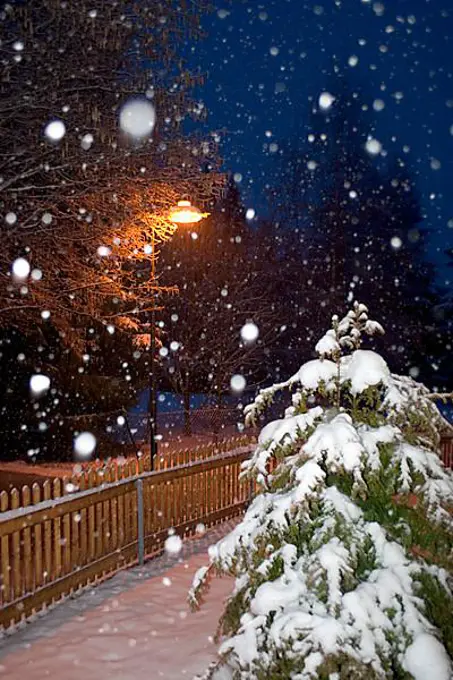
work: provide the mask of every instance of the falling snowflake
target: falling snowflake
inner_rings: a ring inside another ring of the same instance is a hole
[[[179,554],[181,551],[183,546],[183,542],[181,538],[175,534],[169,536],[166,540],[164,545],[165,551],[169,554]]]
[[[30,384],[29,382],[31,392],[36,396],[39,396],[43,394],[49,389],[51,381],[49,377],[45,375],[41,374],[34,374],[30,379]]]
[[[76,457],[81,459],[85,459],[90,458],[96,447],[96,438],[92,433],[88,432],[82,432],[75,438],[74,443],[74,450]]]
[[[110,255],[111,253],[111,249],[107,246],[100,246],[97,248],[97,252],[98,256],[102,257],[106,257]]]
[[[84,150],[89,150],[94,142],[94,138],[92,134],[88,133],[82,137],[81,142],[81,148]]]
[[[246,381],[243,375],[237,374],[236,374],[231,377],[230,384],[230,386],[232,391],[237,393],[241,392],[245,389],[246,385]]]
[[[45,136],[52,142],[60,141],[64,136],[66,132],[66,128],[64,122],[58,119],[55,119],[47,124],[44,131]]]
[[[32,280],[36,281],[40,281],[41,280],[43,275],[41,270],[37,268],[36,268],[31,271],[31,276]]]
[[[255,323],[251,322],[247,322],[241,329],[240,334],[242,340],[246,343],[250,343],[255,342],[259,335],[259,328]]]
[[[382,111],[385,107],[385,102],[381,99],[375,99],[373,103],[373,109],[377,112],[378,112]]]
[[[11,226],[15,224],[17,220],[17,215],[13,212],[8,212],[5,217],[5,222],[9,225]]]
[[[132,99],[124,104],[120,111],[119,124],[122,130],[133,137],[139,138],[149,136],[153,131],[156,121],[155,108],[147,99]]]
[[[326,110],[330,109],[335,100],[334,96],[328,92],[324,92],[320,95],[319,100],[319,106],[322,110]]]
[[[25,258],[17,258],[12,265],[12,271],[14,276],[22,279],[27,278],[30,273],[30,265]]]
[[[397,249],[401,248],[402,245],[402,241],[400,237],[396,236],[392,237],[390,244],[391,243],[392,248]]]
[[[382,149],[382,144],[377,140],[371,137],[366,141],[365,148],[367,152],[371,155],[378,155],[381,153]]]

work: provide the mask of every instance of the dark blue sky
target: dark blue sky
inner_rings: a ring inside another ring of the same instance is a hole
[[[207,82],[200,95],[209,112],[208,129],[223,131],[222,151],[227,169],[242,175],[241,190],[247,207],[255,207],[260,214],[265,211],[265,184],[275,184],[278,164],[279,145],[302,129],[309,135],[309,111],[321,92],[327,90],[335,94],[331,76],[335,69],[347,78],[351,88],[360,88],[364,105],[369,107],[370,133],[380,141],[388,155],[406,158],[414,172],[427,216],[426,224],[433,231],[432,254],[453,243],[453,0],[383,0],[378,2],[358,0],[315,0],[311,2],[296,0],[234,0],[231,7],[218,2],[214,15],[203,22],[209,36],[194,47],[193,62],[208,72]],[[379,112],[373,109],[374,100],[382,100],[386,107]]]

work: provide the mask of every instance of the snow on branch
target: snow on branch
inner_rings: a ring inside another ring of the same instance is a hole
[[[224,639],[219,650],[220,659],[212,680],[237,677],[258,680],[264,677],[312,680],[322,677],[338,680],[396,678],[411,680],[450,680],[453,676],[450,611],[453,607],[452,571],[453,473],[445,468],[436,449],[444,420],[433,402],[439,398],[413,379],[392,374],[384,359],[376,352],[361,348],[362,336],[384,332],[378,323],[369,319],[366,307],[357,303],[341,321],[337,318],[316,348],[321,358],[304,364],[292,379],[261,392],[248,414],[265,407],[282,388],[293,387],[295,391],[283,418],[263,427],[254,456],[244,464],[244,472],[255,475],[261,486],[240,524],[208,552],[212,566],[237,578],[221,620]],[[197,590],[206,572],[198,572],[193,583]]]

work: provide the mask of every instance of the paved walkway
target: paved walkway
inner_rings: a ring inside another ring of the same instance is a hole
[[[202,673],[215,658],[217,648],[213,639],[224,599],[231,592],[232,582],[230,578],[214,579],[205,603],[199,612],[193,613],[188,608],[187,593],[196,569],[208,562],[206,550],[235,525],[233,520],[211,530],[200,539],[186,541],[180,554],[176,556],[164,555],[141,566],[121,572],[107,581],[75,598],[66,601],[16,632],[0,639],[0,678],[11,680],[42,680],[46,678],[72,680],[166,680],[191,679],[198,673]]]

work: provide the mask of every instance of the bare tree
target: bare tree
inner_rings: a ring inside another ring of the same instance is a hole
[[[161,291],[156,281],[150,281],[147,265],[151,229],[161,244],[174,230],[167,217],[168,208],[183,194],[208,203],[219,190],[221,181],[215,172],[217,152],[214,141],[182,135],[181,122],[190,115],[196,118],[204,115],[203,107],[189,97],[191,89],[201,76],[188,73],[179,55],[181,44],[199,37],[199,14],[207,9],[206,1],[180,2],[173,0],[144,0],[138,4],[123,0],[110,4],[101,0],[58,2],[51,0],[33,0],[4,6],[1,47],[0,126],[0,203],[3,214],[0,284],[0,323],[13,324],[26,331],[42,322],[42,312],[59,329],[65,342],[75,347],[84,345],[87,326],[94,323],[111,324],[123,330],[136,332],[150,305],[150,298]],[[118,118],[122,105],[131,97],[139,96],[154,105],[157,124],[151,136],[133,144],[119,129]],[[10,266],[17,257],[25,257],[33,270],[27,280],[14,281]],[[59,142],[47,139],[43,133],[47,123],[58,119],[67,131]],[[201,166],[212,170],[201,174]]]
[[[183,399],[186,429],[190,427],[190,398],[192,393],[203,392],[207,398],[215,397],[217,404],[221,404],[223,395],[230,390],[231,377],[238,373],[245,377],[250,387],[263,377],[265,355],[279,334],[278,315],[271,302],[270,282],[264,275],[255,233],[246,223],[239,197],[230,187],[226,197],[218,204],[211,217],[189,233],[179,232],[168,247],[163,249],[161,264],[162,268],[161,282],[176,281],[180,294],[169,299],[162,317],[164,323],[162,337],[165,375],[171,386]],[[247,322],[256,324],[259,334],[256,341],[248,342],[241,335],[241,330]]]

